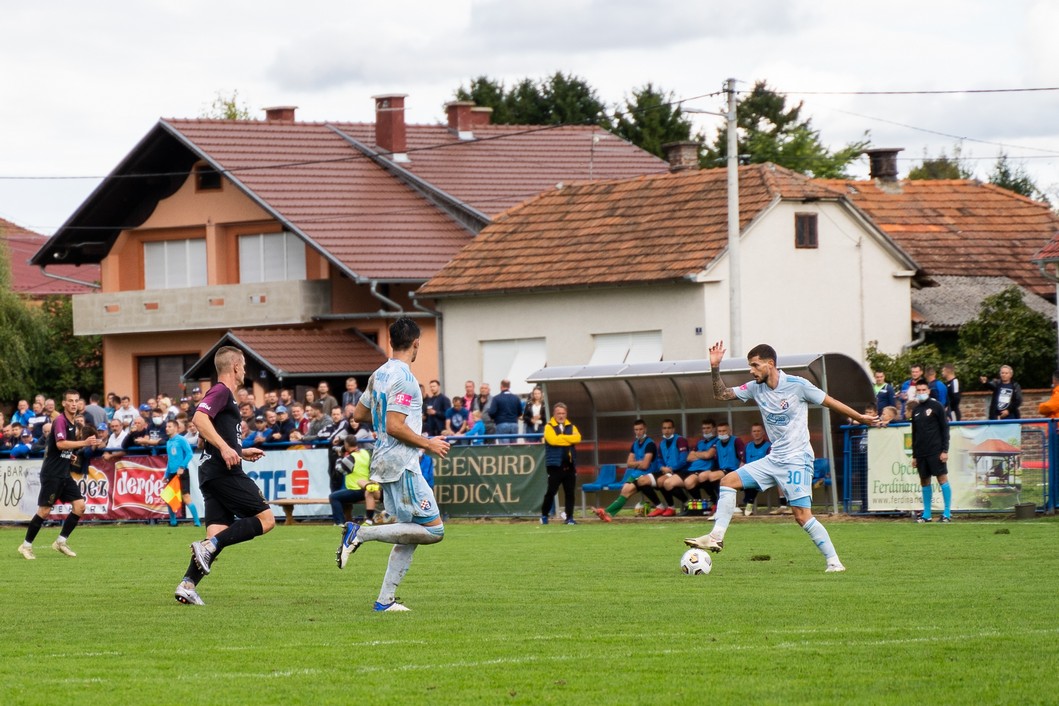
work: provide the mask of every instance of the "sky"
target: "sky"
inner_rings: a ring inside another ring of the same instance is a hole
[[[0,0],[5,31],[0,55],[0,217],[45,235],[53,234],[161,117],[192,118],[203,115],[217,96],[232,94],[257,117],[266,106],[296,105],[299,121],[373,121],[373,94],[405,92],[408,123],[438,123],[457,88],[482,74],[509,83],[564,72],[584,79],[614,108],[647,82],[672,93],[688,109],[724,112],[723,83],[731,76],[747,91],[760,79],[797,101],[832,150],[867,136],[875,147],[900,147],[902,176],[924,158],[957,149],[978,178],[986,180],[1002,150],[1043,189],[1059,195],[1059,91],[972,93],[968,90],[1059,88],[1058,3],[1048,0],[934,0],[928,1],[747,0],[741,3],[698,0],[455,0],[410,1],[140,0],[19,2]],[[723,117],[695,112],[694,126],[712,138]],[[867,161],[864,157],[849,169],[855,177],[867,177]],[[869,92],[960,92],[865,96]]]

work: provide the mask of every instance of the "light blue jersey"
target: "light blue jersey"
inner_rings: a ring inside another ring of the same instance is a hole
[[[768,438],[772,443],[769,457],[777,463],[801,463],[806,456],[812,457],[813,453],[808,430],[808,404],[821,405],[827,394],[803,378],[787,374],[780,370],[778,386],[773,391],[767,384],[752,381],[734,389],[736,396],[743,401],[753,400],[759,407]]]
[[[418,435],[422,429],[422,395],[417,381],[406,364],[396,359],[390,359],[372,374],[359,404],[366,406],[371,411],[373,427],[378,435],[371,461],[371,480],[382,483],[390,483],[400,480],[406,470],[419,470],[419,449],[405,444],[387,434],[386,423],[387,413],[391,411],[406,414],[406,425]]]

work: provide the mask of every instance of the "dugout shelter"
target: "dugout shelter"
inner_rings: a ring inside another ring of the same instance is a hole
[[[735,435],[748,440],[751,425],[761,419],[756,404],[738,401],[722,402],[714,399],[709,360],[678,360],[646,363],[547,367],[534,372],[526,381],[540,385],[550,406],[561,401],[568,405],[570,419],[578,426],[585,441],[578,447],[579,463],[597,468],[602,464],[625,464],[632,437],[632,423],[639,417],[646,421],[650,438],[659,441],[661,420],[671,418],[693,446],[701,434],[701,420],[729,421]],[[865,369],[848,355],[833,353],[780,355],[779,368],[788,374],[804,377],[833,397],[860,411],[876,402],[872,383]],[[842,448],[840,426],[849,422],[822,406],[810,407],[809,426],[815,457],[829,461],[827,492],[813,501],[838,509],[837,470]],[[735,387],[752,380],[746,358],[727,358],[720,363],[721,376],[727,386]]]

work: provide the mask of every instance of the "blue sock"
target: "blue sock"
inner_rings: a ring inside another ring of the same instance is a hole
[[[735,510],[737,492],[734,488],[726,487],[719,488],[719,498],[715,514],[715,523],[711,534],[721,539],[723,539]]]
[[[837,553],[826,529],[822,524],[818,522],[815,518],[811,518],[803,527],[819,550],[828,561],[837,560]]]
[[[172,527],[177,525],[177,517],[173,510],[167,507],[169,518],[169,523]]]
[[[185,506],[190,510],[195,526],[199,526],[201,524],[197,508],[195,504],[190,503]]]
[[[940,486],[942,493],[944,504],[944,517],[950,517],[951,513],[951,497],[952,499],[951,487],[947,481]]]
[[[931,519],[932,513],[931,509],[933,489],[931,484],[922,487],[924,510],[922,514],[922,519]]]

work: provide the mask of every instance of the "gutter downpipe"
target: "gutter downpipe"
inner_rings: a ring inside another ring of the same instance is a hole
[[[44,265],[39,265],[38,267],[42,275],[46,277],[70,283],[97,289],[101,289],[101,284],[92,282],[85,281],[52,273],[47,272]]]
[[[917,337],[911,341],[903,345],[902,346],[902,354],[906,353],[913,348],[925,342],[926,332],[929,326],[925,324],[921,324],[919,325],[914,325],[914,331],[917,335]]]
[[[422,304],[417,298],[415,292],[410,292],[409,297],[414,307],[427,315],[435,318],[438,356],[438,377],[442,384],[442,389],[444,389],[444,354],[443,331],[443,318],[440,311],[428,307]]]

